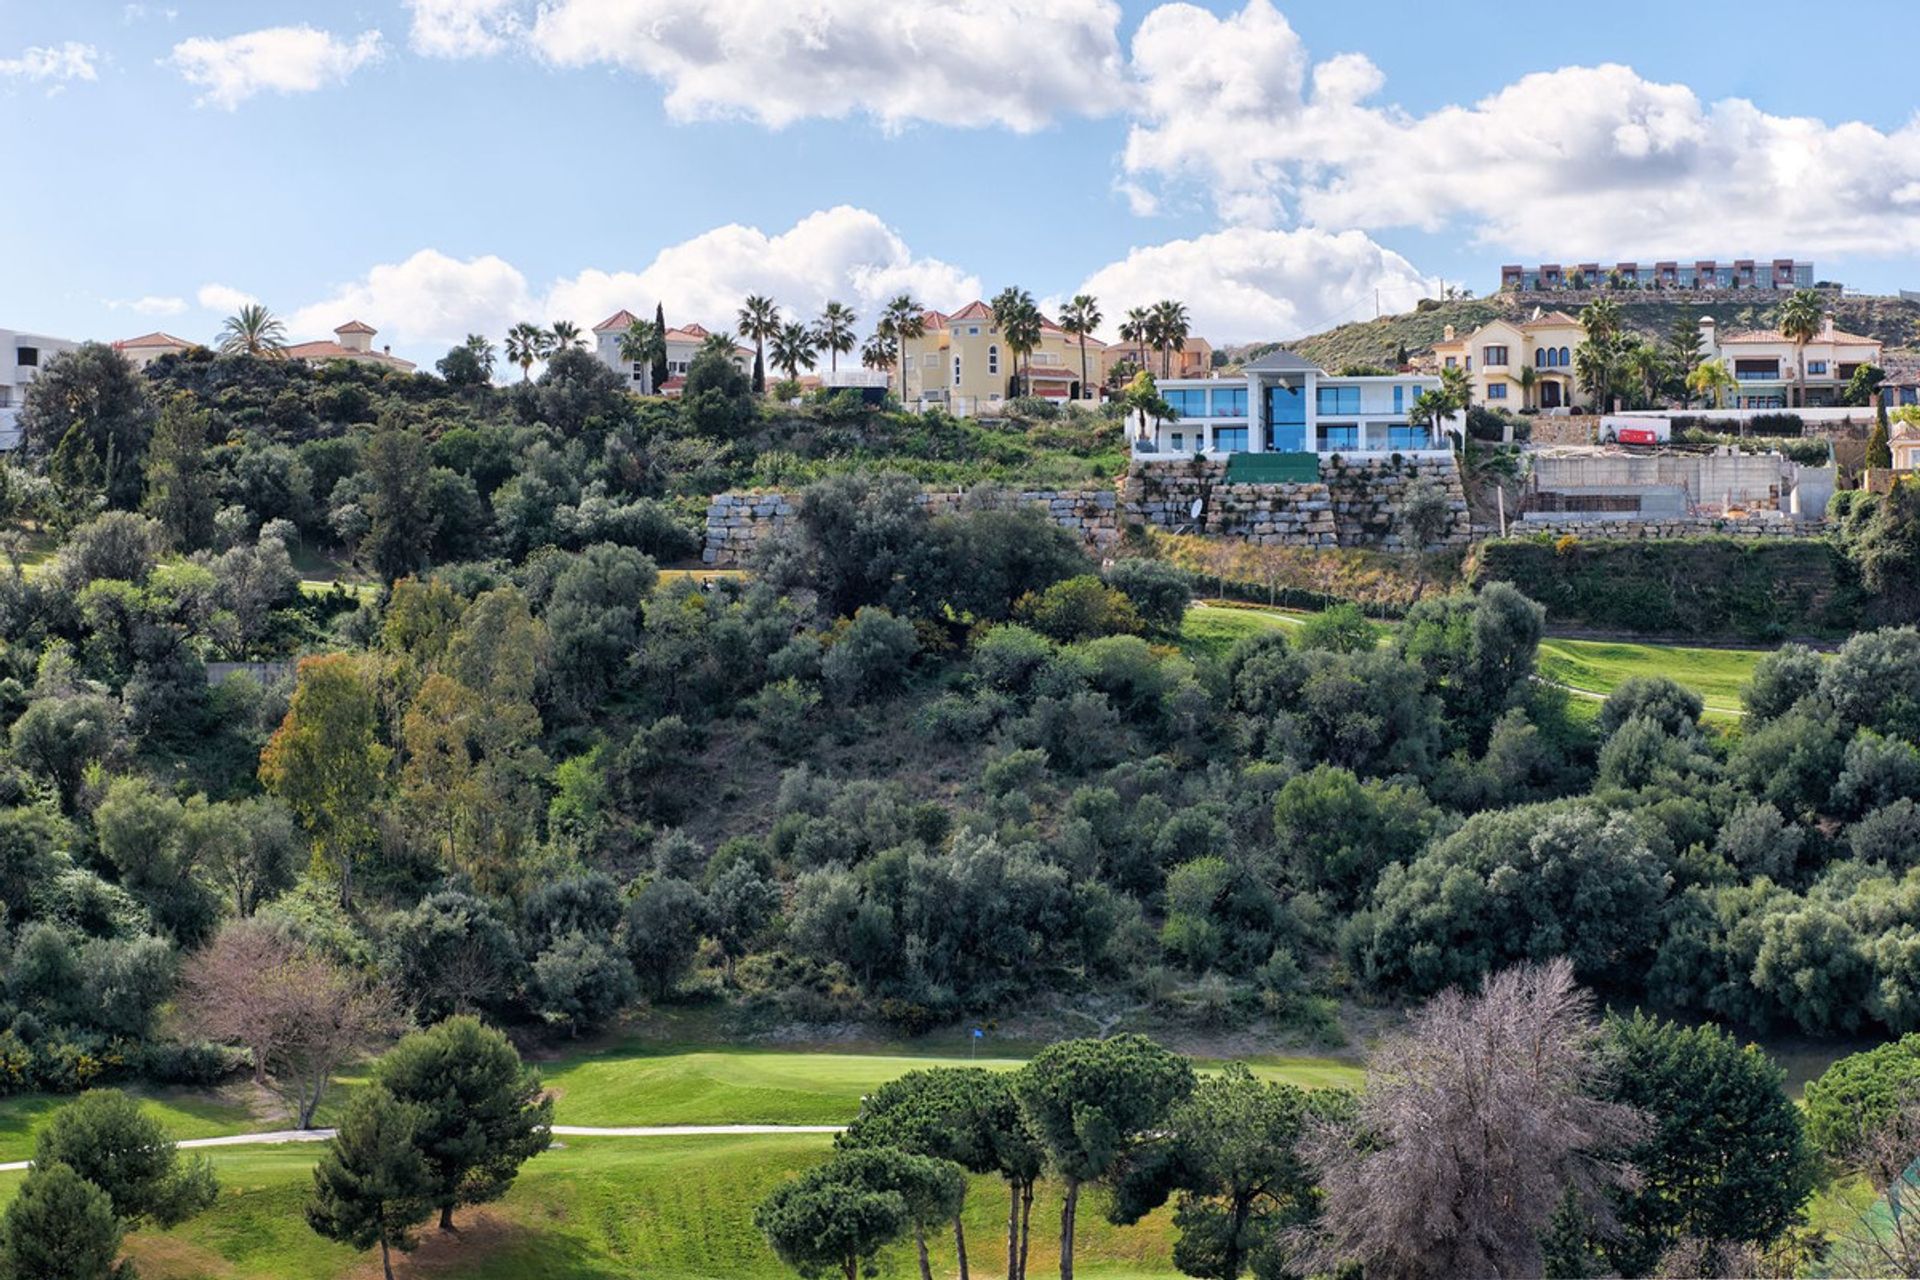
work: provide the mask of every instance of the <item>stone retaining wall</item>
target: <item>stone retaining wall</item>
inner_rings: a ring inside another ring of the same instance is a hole
[[[776,491],[751,491],[715,494],[708,507],[702,562],[713,567],[732,567],[748,563],[763,540],[789,525],[796,515],[796,497]],[[1018,499],[1044,507],[1054,522],[1079,536],[1092,554],[1103,555],[1119,542],[1121,534],[1117,495],[1111,488],[1056,491],[1021,491]],[[917,499],[933,516],[958,511],[967,494],[959,491],[932,490],[922,492]]]
[[[1663,519],[1597,519],[1535,518],[1531,515],[1509,524],[1510,537],[1545,534],[1555,538],[1566,536],[1593,541],[1622,541],[1717,536],[1758,539],[1786,539],[1819,537],[1826,532],[1824,522],[1774,518],[1729,519],[1714,517],[1683,517]]]
[[[1322,460],[1321,473],[1331,497],[1339,545],[1399,551],[1413,550],[1403,539],[1401,511],[1414,486],[1423,484],[1438,487],[1447,499],[1448,519],[1442,537],[1421,549],[1431,551],[1469,545],[1474,535],[1463,485],[1452,457],[1364,458],[1334,455]]]
[[[1121,490],[1121,507],[1128,522],[1162,529],[1269,545],[1308,547],[1338,546],[1331,494],[1323,482],[1225,485],[1226,461],[1200,458],[1185,458],[1161,462],[1135,462]]]

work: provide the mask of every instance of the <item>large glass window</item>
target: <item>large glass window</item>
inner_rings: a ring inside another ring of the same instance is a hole
[[[1358,426],[1351,424],[1329,425],[1324,424],[1320,427],[1321,451],[1351,451],[1359,448],[1360,438]]]
[[[1180,418],[1198,418],[1207,416],[1207,392],[1203,389],[1169,389],[1160,393]]]
[[[1268,449],[1279,452],[1304,452],[1308,449],[1306,434],[1306,406],[1304,388],[1281,385],[1267,388]]]
[[[1247,392],[1245,387],[1213,389],[1212,394],[1212,417],[1246,417],[1248,410]]]
[[[1318,387],[1317,391],[1316,408],[1319,415],[1340,414],[1357,414],[1360,410],[1360,387]]]
[[[1389,426],[1387,434],[1388,448],[1395,450],[1423,450],[1430,447],[1431,441],[1427,428],[1423,426]]]
[[[1214,447],[1216,451],[1235,452],[1246,452],[1248,448],[1248,430],[1242,426],[1238,428],[1219,428],[1214,431]]]
[[[1483,348],[1482,361],[1484,367],[1504,367],[1508,361],[1508,351],[1504,345],[1491,345]]]
[[[1392,390],[1393,413],[1399,414],[1405,412],[1404,395],[1406,389],[1403,385],[1395,384]]]

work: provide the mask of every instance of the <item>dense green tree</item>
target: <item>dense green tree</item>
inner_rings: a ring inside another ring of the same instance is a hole
[[[1790,643],[1766,654],[1757,662],[1741,697],[1750,719],[1755,723],[1779,718],[1818,688],[1822,669],[1821,658],[1805,646]]]
[[[210,1164],[205,1159],[182,1161],[170,1136],[135,1100],[118,1090],[90,1090],[57,1111],[36,1139],[34,1161],[37,1166],[65,1165],[105,1193],[115,1214],[130,1226],[150,1221],[162,1226],[174,1225],[211,1205],[219,1189]]]
[[[899,1190],[887,1182],[869,1183],[861,1175],[877,1171],[878,1161],[840,1158],[815,1167],[781,1184],[756,1208],[754,1222],[779,1257],[806,1277],[835,1274],[846,1280],[859,1280],[880,1249],[901,1237],[910,1227],[909,1207]],[[892,1152],[895,1162],[920,1161],[925,1159]]]
[[[1745,1242],[1766,1246],[1799,1221],[1816,1171],[1798,1109],[1783,1088],[1784,1071],[1756,1046],[1741,1044],[1714,1025],[1687,1027],[1636,1015],[1608,1019],[1603,1038],[1609,1097],[1650,1117],[1651,1130],[1625,1157],[1642,1178],[1639,1187],[1615,1192],[1620,1235],[1606,1242],[1606,1252],[1623,1275],[1649,1274],[1662,1252],[1685,1236],[1716,1243]]]
[[[361,464],[367,490],[363,505],[369,523],[359,547],[369,567],[387,583],[421,567],[442,515],[434,508],[429,480],[430,466],[426,442],[419,434],[395,422],[384,422],[364,446]]]
[[[569,558],[553,582],[544,617],[552,648],[552,678],[578,710],[589,708],[612,691],[626,669],[639,641],[643,601],[657,580],[657,568],[649,558],[631,549],[598,543]]]
[[[696,958],[704,926],[705,902],[698,890],[685,880],[662,875],[651,880],[633,895],[626,912],[624,940],[628,958],[639,981],[655,999],[668,996]]]
[[[417,1115],[383,1088],[373,1087],[353,1096],[313,1175],[313,1188],[305,1208],[306,1221],[319,1234],[361,1250],[379,1244],[385,1280],[393,1280],[391,1249],[410,1250],[415,1246],[414,1227],[431,1211],[433,1180],[425,1159],[416,1145]]]
[[[1395,633],[1397,652],[1424,670],[1447,711],[1449,722],[1465,731],[1467,741],[1476,748],[1483,745],[1494,721],[1523,694],[1532,675],[1545,614],[1542,608],[1505,583],[1493,582],[1473,596],[1462,593],[1424,600],[1414,606]]]
[[[1288,781],[1273,800],[1274,837],[1299,887],[1331,892],[1337,902],[1352,903],[1366,898],[1384,867],[1409,862],[1436,830],[1438,822],[1431,806],[1415,786],[1371,780],[1362,782],[1346,769],[1322,764]]]
[[[1472,984],[1487,973],[1514,962],[1567,956],[1585,981],[1626,981],[1659,937],[1659,908],[1667,894],[1670,875],[1627,815],[1608,816],[1589,803],[1575,800],[1477,814],[1406,866],[1387,867],[1374,894],[1372,912],[1355,918],[1348,937],[1364,973],[1375,986],[1430,994],[1455,984]]]
[[[545,1018],[567,1028],[572,1035],[601,1026],[634,999],[636,988],[634,971],[626,955],[605,936],[594,936],[575,930],[558,937],[534,956],[530,968],[530,996],[535,1009]]]
[[[135,1280],[131,1264],[116,1262],[125,1230],[105,1193],[69,1167],[58,1163],[38,1166],[30,1170],[0,1221],[0,1274],[11,1280]]]
[[[1236,1063],[1198,1083],[1189,1097],[1173,1105],[1158,1140],[1143,1145],[1131,1156],[1117,1181],[1110,1217],[1119,1224],[1132,1224],[1176,1194],[1174,1263],[1185,1275],[1233,1280],[1249,1270],[1261,1276],[1286,1272],[1286,1259],[1280,1250],[1281,1234],[1307,1225],[1318,1210],[1317,1178],[1302,1152],[1312,1126],[1341,1120],[1352,1107],[1351,1096],[1339,1090],[1307,1092],[1290,1085],[1259,1081],[1244,1064]]]
[[[289,710],[261,756],[260,777],[264,785],[286,803],[311,836],[316,857],[337,875],[343,907],[351,904],[352,868],[373,840],[373,810],[383,791],[389,750],[378,741],[374,691],[363,660],[352,654],[340,653],[301,659]]]
[[[216,503],[215,478],[209,466],[208,451],[212,417],[206,410],[195,408],[192,398],[181,394],[168,402],[160,413],[146,452],[144,511],[164,525],[174,546],[189,552],[212,542]]]
[[[404,1039],[375,1064],[375,1082],[416,1112],[415,1145],[426,1161],[431,1184],[427,1199],[440,1210],[439,1228],[451,1231],[455,1205],[486,1203],[505,1194],[525,1161],[545,1150],[550,1142],[552,1100],[544,1096],[537,1075],[525,1067],[505,1036],[470,1017],[454,1017]]]
[[[394,918],[388,928],[385,967],[405,1003],[422,1022],[502,1007],[516,988],[522,969],[522,958],[514,937],[491,903],[466,892],[450,889],[428,895],[409,911]]]
[[[1193,592],[1191,576],[1183,570],[1164,561],[1132,558],[1116,561],[1105,569],[1103,576],[1108,585],[1123,592],[1145,625],[1160,633],[1170,635],[1179,631]]]
[[[1110,1039],[1061,1041],[1045,1048],[1017,1073],[1011,1085],[1023,1114],[1052,1171],[1064,1182],[1060,1243],[1060,1280],[1072,1280],[1078,1203],[1084,1184],[1104,1179],[1123,1166],[1129,1151],[1161,1129],[1171,1108],[1193,1091],[1195,1079],[1190,1063],[1141,1035],[1122,1035]]]
[[[1920,1095],[1920,1034],[1908,1034],[1895,1041],[1840,1058],[1804,1088],[1806,1134],[1824,1155],[1843,1164],[1854,1160],[1869,1137],[1887,1126]]]
[[[128,511],[139,504],[143,487],[142,465],[156,415],[144,381],[121,355],[105,344],[91,342],[49,361],[35,379],[19,417],[22,456],[43,467],[57,485],[78,497],[101,495],[109,507]]]

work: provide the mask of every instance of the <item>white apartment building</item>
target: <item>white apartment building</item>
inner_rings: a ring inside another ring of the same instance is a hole
[[[18,447],[20,437],[17,419],[28,389],[41,370],[56,356],[75,350],[81,344],[73,341],[18,331],[0,329],[0,451],[10,451]]]
[[[1240,453],[1391,454],[1415,455],[1449,450],[1444,435],[1409,420],[1419,394],[1440,388],[1439,377],[1410,374],[1347,377],[1332,375],[1284,348],[1245,365],[1242,378],[1163,379],[1158,392],[1178,414],[1172,420],[1135,425],[1133,447],[1135,455],[1224,455]],[[1452,429],[1459,429],[1459,415],[1454,415]]]

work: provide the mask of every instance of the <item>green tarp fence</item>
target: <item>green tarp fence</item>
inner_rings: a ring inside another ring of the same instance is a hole
[[[1308,452],[1263,452],[1259,453],[1237,453],[1230,455],[1224,481],[1228,484],[1310,483],[1319,481],[1319,460],[1317,454]]]

